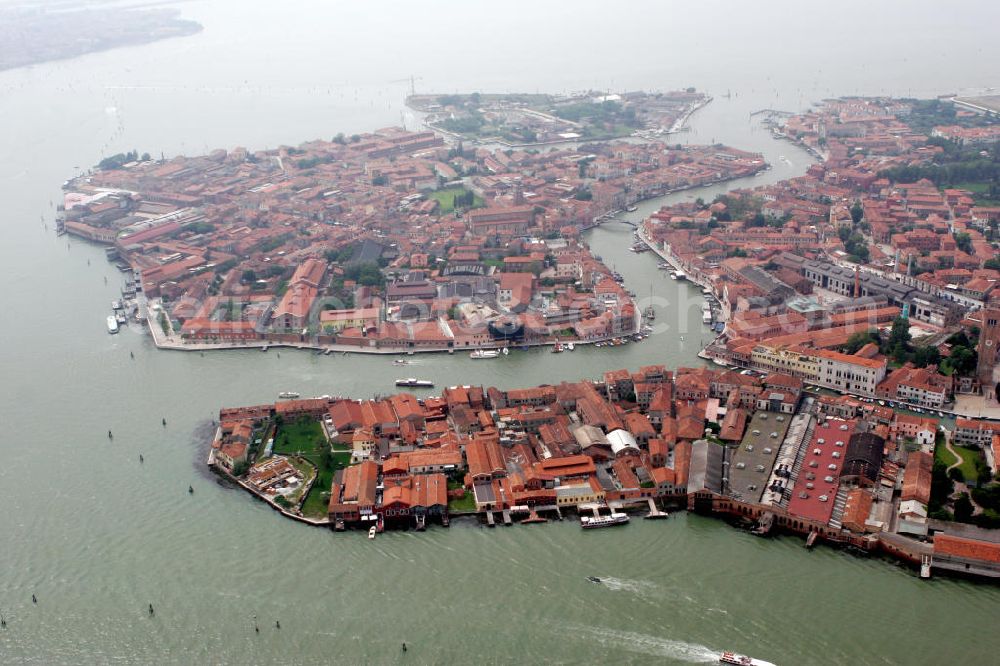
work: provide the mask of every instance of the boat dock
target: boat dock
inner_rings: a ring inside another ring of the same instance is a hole
[[[649,512],[643,517],[646,519],[665,519],[669,517],[668,513],[660,510],[656,505],[653,498],[647,498]]]

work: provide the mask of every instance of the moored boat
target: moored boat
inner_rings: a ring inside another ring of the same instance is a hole
[[[279,399],[294,399],[300,397],[300,393],[292,391],[284,391],[278,394]]]
[[[573,351],[575,350],[575,346],[573,342],[568,342],[565,348],[569,351]]]
[[[613,512],[608,516],[581,516],[581,527],[584,529],[594,529],[625,524],[629,522],[629,516],[624,513]]]
[[[490,359],[497,358],[501,353],[497,350],[490,350],[478,349],[470,353],[470,359]]]
[[[107,325],[107,329],[109,334],[115,334],[119,332],[119,328],[118,323],[115,316],[111,315],[113,316],[108,316],[106,321]]]
[[[563,346],[560,342],[556,342],[552,349],[552,353],[561,353],[563,350]]]

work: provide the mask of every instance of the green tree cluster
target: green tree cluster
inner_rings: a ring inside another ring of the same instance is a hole
[[[373,262],[358,262],[345,267],[344,274],[344,278],[348,280],[353,280],[359,284],[365,286],[377,286],[382,287],[385,283],[385,277],[377,263]]]

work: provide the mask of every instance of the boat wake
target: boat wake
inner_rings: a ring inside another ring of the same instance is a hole
[[[698,664],[718,663],[719,652],[702,645],[664,638],[635,632],[621,631],[609,628],[589,625],[573,625],[569,628],[576,633],[594,641],[603,646],[616,650],[625,650],[642,654]]]
[[[643,597],[658,596],[659,586],[653,582],[640,580],[622,579],[600,576],[601,584],[613,591],[623,591],[632,593]]]

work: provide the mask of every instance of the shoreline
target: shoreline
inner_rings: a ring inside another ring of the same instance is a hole
[[[689,120],[693,114],[713,101],[714,97],[708,96],[705,99],[690,105],[668,129],[660,128],[661,133],[654,136],[648,136],[644,134],[655,130],[638,129],[625,136],[556,139],[548,141],[521,143],[512,143],[500,137],[469,137],[440,127],[427,119],[431,112],[418,109],[404,102],[404,106],[417,114],[421,114],[420,122],[423,127],[458,141],[470,141],[476,145],[499,145],[506,149],[526,149],[573,144],[599,143],[614,141],[625,141],[656,142],[660,136],[664,138],[686,131]],[[573,124],[579,124],[538,111],[530,111],[535,115],[545,116],[552,119]]]
[[[409,515],[417,520],[416,524],[400,528],[397,521],[386,527],[381,515],[370,525],[345,525],[344,521],[304,516],[299,510],[317,477],[302,491],[294,509],[283,507],[257,489],[233,475],[216,460],[216,451],[223,432],[220,425],[216,430],[212,447],[205,462],[213,473],[237,486],[281,515],[302,524],[338,532],[354,532],[361,534],[373,527],[378,535],[389,529],[393,531],[425,531],[430,524],[449,529],[452,519],[475,520],[479,527],[527,525],[576,519],[583,526],[582,516],[599,515],[600,510],[627,514],[631,518],[668,519],[671,513],[684,511],[726,522],[729,526],[764,538],[787,535],[802,538],[806,549],[812,549],[817,541],[863,558],[878,554],[889,562],[899,562],[918,572],[920,578],[929,578],[925,571],[927,560],[933,556],[933,545],[891,532],[858,533],[793,514],[775,505],[741,501],[730,496],[711,493],[706,504],[701,492],[602,500],[593,503],[463,510],[418,518],[418,514]],[[961,572],[939,568],[939,573],[952,577],[964,577]],[[970,573],[968,577],[982,583],[985,578]],[[511,517],[515,513],[526,518],[516,520]]]

